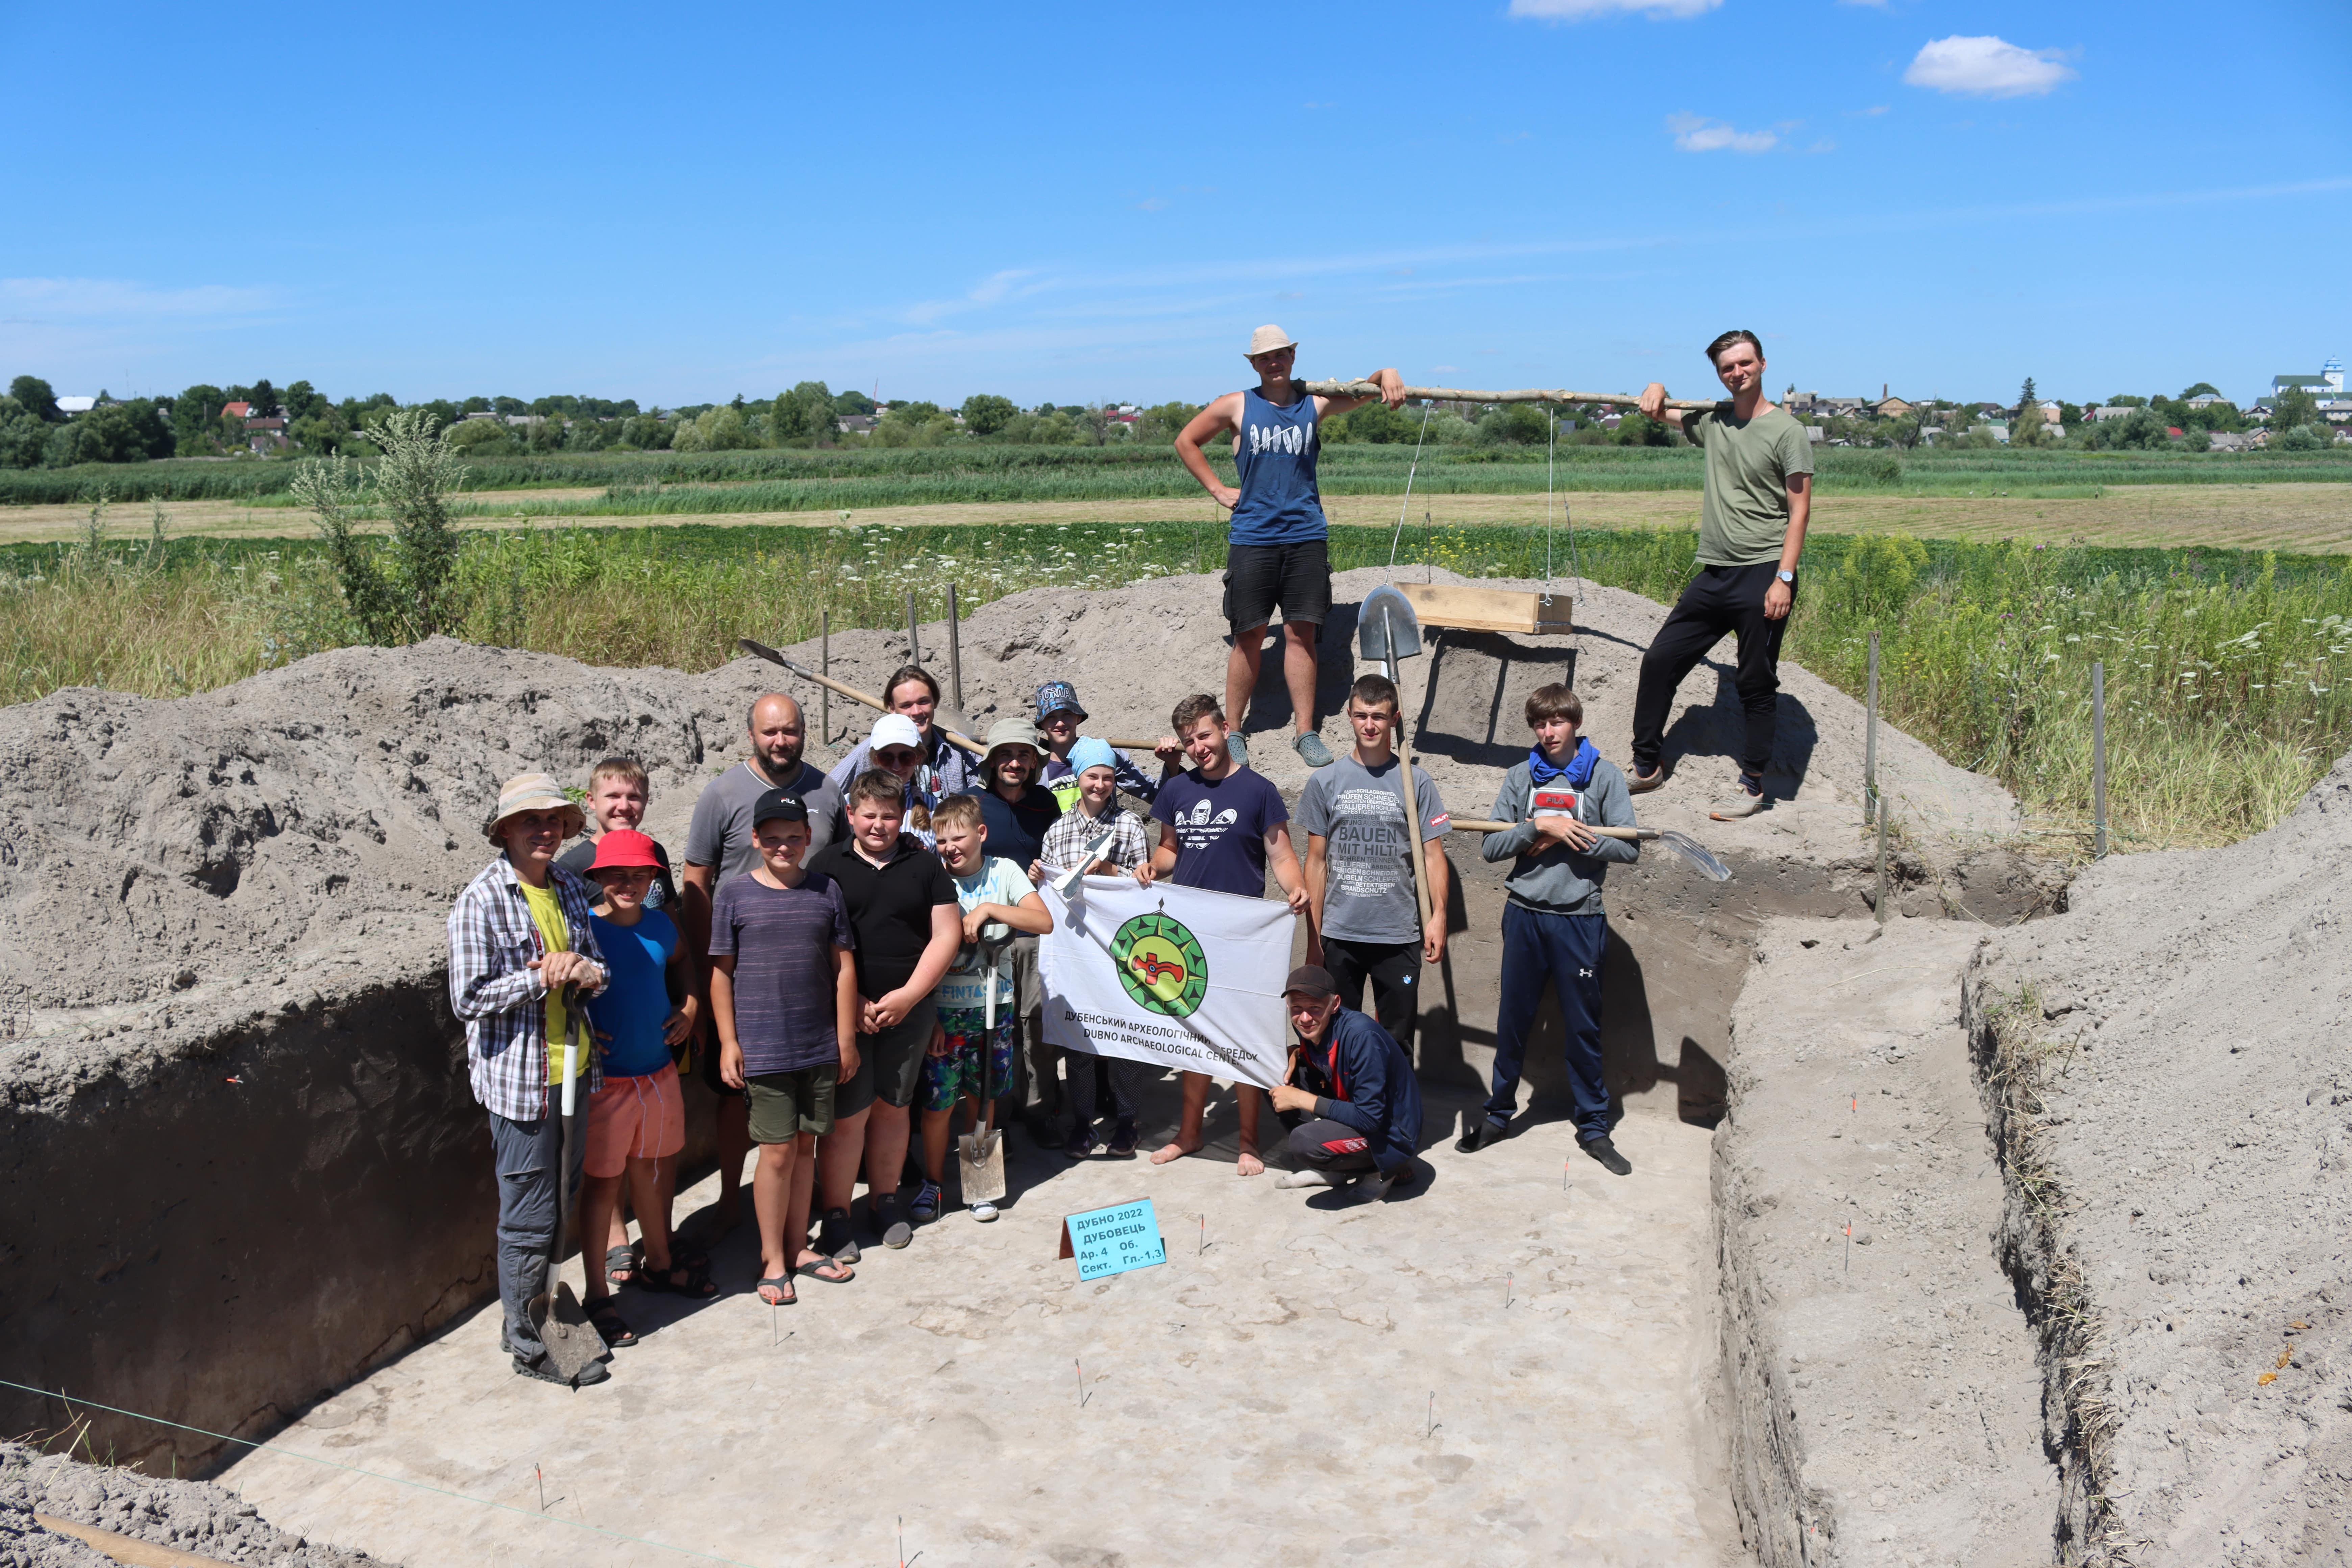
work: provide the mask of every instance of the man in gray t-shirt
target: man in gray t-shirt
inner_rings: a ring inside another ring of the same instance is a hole
[[[1805,426],[1763,397],[1765,362],[1754,333],[1736,330],[1715,340],[1706,353],[1731,398],[1702,412],[1667,410],[1665,388],[1654,382],[1641,394],[1641,413],[1675,426],[1706,454],[1697,574],[1685,589],[1643,657],[1634,707],[1628,790],[1636,795],[1665,783],[1663,747],[1678,687],[1727,631],[1738,637],[1737,688],[1747,717],[1738,786],[1711,815],[1718,821],[1747,817],[1764,807],[1764,776],[1773,756],[1780,652],[1793,601],[1797,570],[1810,516],[1812,457]]]
[[[754,700],[747,719],[751,755],[707,784],[693,811],[686,844],[681,892],[681,929],[706,972],[715,889],[734,875],[747,875],[761,863],[752,837],[752,810],[762,795],[773,788],[799,795],[807,807],[812,853],[845,833],[842,798],[822,772],[804,761],[805,730],[802,709],[790,695],[772,691]],[[740,1213],[739,1176],[751,1148],[747,1103],[740,1090],[729,1088],[719,1076],[717,1042],[706,1031],[696,1043],[704,1081],[719,1098],[717,1126],[719,1186],[717,1215],[721,1232],[731,1229]]]
[[[1376,673],[1358,679],[1349,697],[1348,716],[1354,733],[1354,749],[1310,776],[1295,816],[1307,838],[1306,879],[1309,902],[1308,963],[1329,971],[1347,1006],[1360,1009],[1365,980],[1372,984],[1376,1016],[1409,1055],[1422,965],[1440,962],[1444,945],[1451,869],[1443,851],[1450,820],[1433,782],[1418,767],[1413,768],[1414,828],[1407,829],[1402,763],[1392,749],[1400,700],[1394,684]],[[1410,856],[1421,854],[1433,909],[1426,926],[1421,921]]]

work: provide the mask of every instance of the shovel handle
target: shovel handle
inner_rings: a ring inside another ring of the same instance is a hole
[[[563,995],[566,1021],[562,1051],[562,1066],[561,1086],[561,1114],[568,1120],[575,1111],[575,1078],[577,1033],[580,1024],[577,991],[566,986]]]
[[[1650,840],[1657,838],[1659,829],[1585,825],[1595,836],[1633,841]],[[1520,824],[1507,822],[1455,817],[1450,823],[1450,830],[1487,833],[1507,830]]]
[[[810,669],[771,647],[749,638],[738,638],[738,645],[743,651],[774,663],[790,672],[836,694],[863,704],[878,711],[889,710],[881,698],[835,679],[828,676]],[[974,756],[983,756],[986,749],[979,742],[955,731],[942,731],[951,742]]]

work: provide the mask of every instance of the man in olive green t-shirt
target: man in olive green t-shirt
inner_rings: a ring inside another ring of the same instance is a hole
[[[1797,419],[1762,396],[1765,361],[1754,333],[1735,330],[1708,345],[1707,355],[1732,397],[1711,409],[1692,414],[1665,409],[1666,389],[1654,382],[1640,396],[1643,415],[1673,422],[1705,453],[1705,483],[1697,554],[1700,570],[1659,629],[1643,662],[1634,710],[1629,790],[1637,794],[1658,788],[1667,777],[1661,762],[1664,732],[1679,684],[1727,631],[1738,636],[1737,687],[1747,716],[1738,789],[1710,815],[1719,821],[1748,816],[1764,805],[1763,776],[1772,756],[1778,687],[1777,663],[1794,595],[1796,572],[1809,519],[1812,462],[1809,436]]]

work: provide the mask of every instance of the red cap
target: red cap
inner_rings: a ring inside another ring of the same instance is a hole
[[[631,829],[615,829],[604,834],[597,841],[597,852],[589,870],[617,868],[660,868],[655,842],[647,836]]]

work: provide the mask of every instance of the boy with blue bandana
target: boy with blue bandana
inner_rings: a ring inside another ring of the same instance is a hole
[[[1636,861],[1636,842],[1596,835],[1591,828],[1636,826],[1625,777],[1580,734],[1582,702],[1567,685],[1553,683],[1530,694],[1524,712],[1537,742],[1526,760],[1509,769],[1495,804],[1493,817],[1514,826],[1485,836],[1481,850],[1487,863],[1508,861],[1492,1092],[1481,1116],[1469,1116],[1456,1150],[1471,1153],[1500,1139],[1514,1113],[1528,1037],[1548,981],[1556,989],[1563,1014],[1567,1061],[1575,1098],[1577,1138],[1583,1151],[1616,1175],[1630,1174],[1631,1167],[1610,1139],[1614,1110],[1603,1072],[1601,1037],[1601,968],[1608,933],[1601,889],[1608,864]]]

